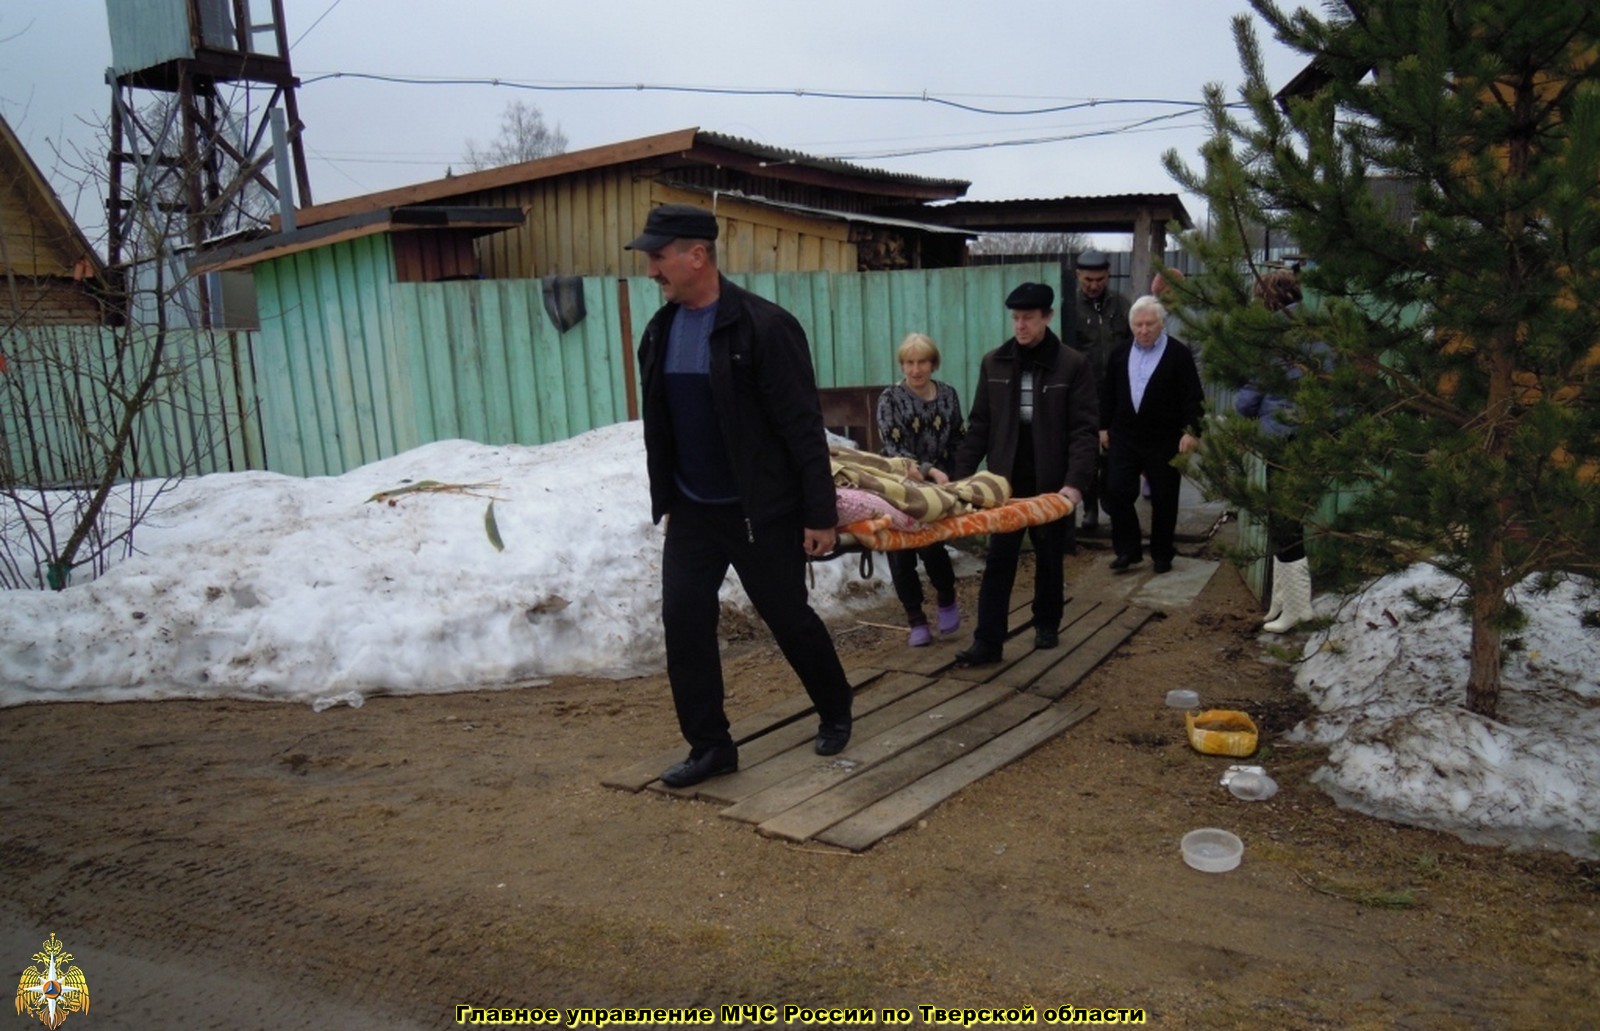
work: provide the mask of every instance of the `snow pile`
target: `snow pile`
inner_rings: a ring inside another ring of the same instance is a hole
[[[488,446],[458,440],[431,444],[340,476],[304,479],[265,473],[220,474],[186,481],[160,500],[135,537],[141,554],[117,564],[98,579],[59,593],[11,591],[0,611],[0,705],[45,700],[102,701],[181,697],[228,697],[307,700],[506,686],[558,675],[624,677],[665,668],[659,616],[661,529],[651,523],[640,424],[633,421],[540,447]],[[816,563],[812,601],[824,618],[836,617],[888,597],[886,574],[862,582],[856,561]],[[471,488],[370,497],[427,480]],[[732,575],[722,591],[725,606],[748,612],[749,602]],[[485,523],[492,497],[494,524],[505,550],[496,549]]]
[[[1385,819],[1452,832],[1468,840],[1560,849],[1581,856],[1600,856],[1600,670],[1594,660],[1600,633],[1583,624],[1585,610],[1596,606],[1591,584],[1570,581],[1541,596],[1526,582],[1515,591],[1531,622],[1506,651],[1498,722],[1472,714],[1464,708],[1471,629],[1452,607],[1424,615],[1405,594],[1449,596],[1458,584],[1432,566],[1420,565],[1376,583],[1342,608],[1330,629],[1312,636],[1296,681],[1320,712],[1295,730],[1294,739],[1330,745],[1329,762],[1312,779],[1344,806]]]

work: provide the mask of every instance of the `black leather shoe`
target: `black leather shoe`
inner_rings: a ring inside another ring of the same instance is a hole
[[[824,721],[820,723],[814,747],[816,754],[826,756],[838,754],[846,747],[851,737],[852,727],[851,722]]]
[[[1171,571],[1172,567],[1172,559],[1157,559],[1153,561],[1153,572],[1156,574],[1163,574]]]
[[[975,642],[968,648],[955,654],[955,660],[958,664],[966,666],[974,666],[994,664],[1001,661],[1002,653],[1000,649],[992,648]]]
[[[1117,555],[1110,564],[1110,569],[1117,572],[1121,572],[1130,568],[1131,566],[1142,562],[1142,556]]]
[[[659,779],[669,787],[680,788],[694,785],[712,777],[738,771],[738,752],[734,745],[709,748],[697,757],[692,751],[689,757],[664,771]]]
[[[1052,649],[1058,646],[1059,639],[1057,630],[1038,628],[1035,633],[1035,648],[1040,649]]]

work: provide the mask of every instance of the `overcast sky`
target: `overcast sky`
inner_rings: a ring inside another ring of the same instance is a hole
[[[970,200],[1179,191],[1159,162],[1164,149],[1176,148],[1194,162],[1205,133],[1201,116],[1169,103],[1104,103],[1091,108],[1040,114],[987,114],[920,99],[829,99],[818,92],[929,97],[1010,113],[1098,100],[1197,101],[1208,81],[1235,89],[1241,78],[1230,22],[1245,0],[1156,0],[1141,4],[1030,0],[982,5],[966,0],[816,0],[804,5],[710,0],[697,4],[648,4],[619,0],[556,4],[529,0],[284,0],[315,201],[321,202],[439,177],[460,159],[467,142],[492,140],[505,105],[515,98],[534,103],[565,132],[573,150],[692,126],[890,171],[971,181]],[[110,104],[103,78],[111,53],[104,0],[5,0],[0,5],[0,109],[85,226],[97,224],[99,202],[54,155],[62,147],[99,151],[88,123],[104,123]],[[535,90],[489,85],[412,85],[333,77],[334,72],[411,78],[495,79],[545,87]],[[1271,38],[1262,39],[1268,72],[1279,85],[1305,63]],[[715,93],[759,89],[786,90],[775,97]],[[1180,117],[1138,128],[1134,123],[1174,113]],[[1197,222],[1204,216],[1195,198],[1184,198]],[[628,85],[674,89],[594,89]]]

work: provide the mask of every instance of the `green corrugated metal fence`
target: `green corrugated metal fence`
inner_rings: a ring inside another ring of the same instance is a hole
[[[661,302],[659,288],[649,279],[586,278],[581,282],[587,317],[563,334],[545,311],[541,283],[530,280],[495,280],[418,284],[394,283],[388,238],[376,235],[261,264],[256,274],[262,328],[256,350],[267,468],[295,475],[333,475],[432,441],[462,437],[486,443],[542,444],[627,419],[637,377],[634,358],[639,334]],[[1017,282],[1056,275],[1053,264],[840,275],[827,273],[754,274],[730,278],[793,311],[811,340],[820,388],[890,383],[898,373],[894,353],[901,338],[913,329],[931,334],[945,352],[941,375],[968,398],[979,357],[1011,334],[1003,298]]]
[[[149,477],[264,468],[295,475],[335,475],[436,440],[463,438],[488,443],[545,444],[629,418],[637,409],[635,355],[640,333],[661,302],[658,285],[646,278],[586,278],[581,282],[587,317],[563,333],[547,314],[539,281],[497,280],[417,284],[394,283],[389,238],[377,235],[265,262],[255,272],[262,329],[256,334],[171,331],[166,346],[167,392],[140,417],[126,475]],[[1011,334],[1003,299],[1018,281],[1051,281],[1054,264],[997,267],[851,274],[813,273],[740,275],[733,280],[795,313],[811,341],[819,388],[885,385],[899,376],[894,352],[906,332],[925,331],[942,346],[941,373],[969,405],[979,357]],[[0,408],[0,453],[12,482],[62,484],[84,478],[81,433],[86,426],[103,438],[115,413],[104,374],[120,353],[125,380],[149,364],[149,333],[75,327],[14,331],[0,345],[10,361]]]
[[[123,407],[112,398],[130,395],[153,362],[160,361],[159,386],[134,419],[132,440],[123,457],[120,479],[151,478],[265,467],[255,410],[249,334],[187,330],[115,329],[93,325],[13,328],[0,337],[0,355],[6,356],[0,386],[0,484],[34,486],[73,486],[97,479],[123,416]]]

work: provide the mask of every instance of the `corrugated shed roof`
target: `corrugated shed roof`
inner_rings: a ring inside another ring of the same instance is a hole
[[[931,206],[926,210],[929,216],[951,225],[982,228],[991,231],[1030,231],[1053,228],[1090,231],[1128,231],[1137,213],[1144,212],[1163,221],[1176,219],[1183,228],[1193,228],[1192,220],[1179,195],[1150,193],[1013,199],[990,201],[967,200]]]
[[[925,177],[893,172],[852,164],[843,160],[809,155],[802,152],[780,148],[741,138],[699,129],[696,142],[727,147],[760,157],[775,165],[782,164],[800,166],[864,177],[909,183],[954,191],[958,196],[972,185],[966,180]]]
[[[1009,198],[1001,200],[964,200],[934,206],[934,210],[941,210],[1020,205],[1035,206],[1057,204],[1110,203],[1125,204],[1173,204],[1182,208],[1181,201],[1177,194],[1159,193],[1127,193],[1129,194],[1075,195],[1040,198]]]
[[[974,231],[931,222],[859,212],[844,212],[791,202],[781,201],[745,194],[739,191],[712,191],[690,186],[678,186],[685,193],[702,195],[714,206],[717,198],[734,199],[756,206],[773,210],[790,212],[852,224],[874,225],[915,230],[920,232],[968,237],[976,235]]]
[[[201,273],[248,267],[263,261],[378,233],[425,229],[448,229],[476,236],[522,225],[526,219],[522,210],[511,208],[425,206],[382,208],[324,221],[288,232],[269,233],[251,232],[210,241],[189,260],[189,272]]]
[[[884,193],[934,200],[952,199],[963,194],[970,184],[963,180],[932,179],[877,170],[690,128],[424,182],[308,207],[297,211],[296,223],[301,226],[381,208],[431,202],[538,180],[636,161],[672,159],[688,164],[735,166],[784,178],[784,169],[800,170],[814,181],[819,176],[830,178],[838,188],[870,193],[874,185],[885,187]]]

